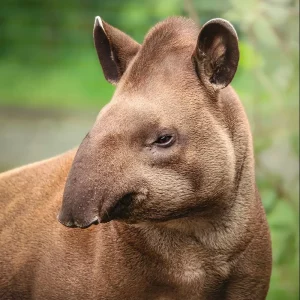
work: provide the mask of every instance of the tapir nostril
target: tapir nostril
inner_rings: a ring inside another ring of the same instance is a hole
[[[115,205],[104,214],[101,218],[101,223],[105,223],[108,222],[113,219],[119,219],[120,217],[124,217],[126,216],[128,212],[128,208],[131,203],[133,199],[134,194],[132,193],[128,193],[123,196],[123,197],[119,199]]]
[[[125,206],[131,205],[130,204],[132,201],[133,194],[132,193],[128,193],[122,197],[119,201],[119,203]]]

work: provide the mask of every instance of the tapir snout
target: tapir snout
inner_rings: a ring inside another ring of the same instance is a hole
[[[125,168],[123,163],[122,167],[114,159],[114,155],[107,156],[99,148],[94,146],[88,134],[81,144],[76,155],[71,169],[68,176],[63,196],[63,203],[58,218],[59,222],[68,227],[72,227],[87,228],[93,224],[104,223],[113,219],[126,218],[129,214],[129,208],[135,194],[137,194],[139,184],[139,180],[135,180],[135,176],[130,176],[130,180],[122,184],[128,177],[120,173],[120,170]],[[131,171],[126,170],[127,174]]]

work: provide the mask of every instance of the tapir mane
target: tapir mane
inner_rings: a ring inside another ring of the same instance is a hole
[[[145,73],[155,64],[161,63],[166,57],[176,53],[181,53],[184,51],[191,55],[196,47],[197,37],[199,33],[200,29],[192,20],[181,17],[171,17],[157,24],[148,32],[134,61],[131,68],[129,77],[130,81],[134,81],[135,85],[141,78],[145,77]]]
[[[157,54],[164,50],[178,47],[195,46],[200,29],[191,19],[187,19],[183,17],[170,17],[163,21],[158,23],[152,28],[149,31],[145,37],[140,53],[144,53],[146,51],[152,52]]]

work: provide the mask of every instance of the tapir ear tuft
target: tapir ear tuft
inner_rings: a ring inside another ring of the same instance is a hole
[[[94,42],[98,57],[103,70],[104,75],[108,82],[116,85],[127,68],[130,62],[140,49],[140,45],[127,35],[121,31],[108,24],[102,20],[98,15],[95,19],[93,36],[94,34]]]
[[[205,85],[211,85],[216,89],[220,89],[226,87],[232,80],[237,69],[239,58],[238,38],[235,29],[227,20],[217,18],[219,19],[213,19],[204,24],[199,34],[196,48],[193,55],[193,58],[195,62],[198,75]]]

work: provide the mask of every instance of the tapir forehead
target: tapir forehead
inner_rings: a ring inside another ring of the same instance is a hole
[[[152,104],[146,102],[141,99],[118,99],[118,101],[113,101],[103,108],[100,112],[90,134],[95,134],[103,136],[112,136],[121,135],[126,138],[135,134],[144,134],[152,128],[160,128],[163,118],[162,114],[159,114],[159,109]]]
[[[200,85],[196,76],[192,71],[192,63],[189,59],[191,73],[173,64],[166,64],[147,76],[143,84],[126,86],[128,85],[120,83],[111,101],[100,112],[92,131],[98,134],[121,134],[124,136],[128,136],[136,134],[145,134],[164,129],[176,129],[191,126],[190,122],[199,116],[196,108],[198,108],[204,104],[201,98],[205,98],[204,91]],[[179,71],[183,73],[179,75]]]

